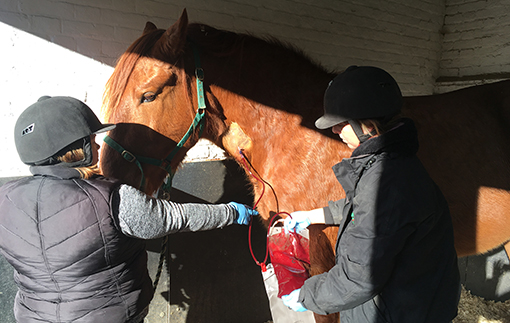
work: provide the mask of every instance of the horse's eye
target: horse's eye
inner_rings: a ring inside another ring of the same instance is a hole
[[[141,98],[141,103],[146,103],[154,101],[156,98],[156,94],[153,92],[146,92],[145,94],[144,92],[142,99]]]

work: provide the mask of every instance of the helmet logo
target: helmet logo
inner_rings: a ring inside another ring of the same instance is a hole
[[[33,123],[31,124],[24,129],[23,128],[21,136],[24,136],[33,132],[34,130],[35,124]]]

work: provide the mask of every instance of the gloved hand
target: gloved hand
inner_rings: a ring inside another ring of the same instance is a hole
[[[291,213],[288,217],[284,219],[284,229],[287,234],[288,234],[292,231],[300,232],[301,231],[308,227],[311,223],[310,219],[308,217],[308,211],[298,211]]]
[[[297,312],[303,312],[308,310],[299,302],[298,301],[299,297],[300,289],[296,289],[289,294],[287,295],[283,295],[282,298],[283,303],[288,307]]]
[[[241,224],[248,225],[250,221],[252,216],[260,214],[257,211],[250,207],[243,204],[238,203],[234,202],[229,202],[231,203],[227,204],[232,206],[236,209],[237,215],[236,222],[237,224]]]

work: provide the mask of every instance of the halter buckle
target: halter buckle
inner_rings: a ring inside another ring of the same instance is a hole
[[[198,67],[195,70],[195,76],[201,81],[205,80],[204,79],[204,70],[202,68]]]
[[[129,152],[130,151],[124,150],[121,152],[121,156],[126,160],[129,162],[134,162],[136,160],[136,156]]]
[[[171,171],[170,165],[171,161],[167,159],[163,159],[161,162],[160,168],[161,168],[167,172],[169,175]]]

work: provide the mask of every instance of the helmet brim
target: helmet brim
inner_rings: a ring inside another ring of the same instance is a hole
[[[316,120],[315,125],[318,129],[327,129],[332,127],[348,120],[344,117],[336,115],[326,114],[325,115]]]
[[[97,134],[109,131],[114,129],[117,126],[114,124],[102,124],[100,128],[92,133],[93,134]]]

